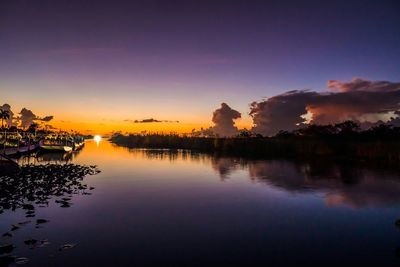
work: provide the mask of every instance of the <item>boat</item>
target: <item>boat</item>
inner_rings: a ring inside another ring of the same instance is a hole
[[[56,151],[69,152],[73,150],[74,146],[74,141],[73,137],[68,134],[60,133],[62,134],[50,134],[46,136],[45,137],[42,141],[40,147],[41,149],[45,150]]]
[[[27,133],[22,134],[17,132],[11,132],[9,133],[5,132],[0,134],[0,154],[7,156],[13,156],[18,154],[27,153],[31,152],[35,150],[39,147],[39,143],[35,136],[31,134]]]
[[[74,141],[74,150],[78,150],[82,148],[84,145],[84,137],[83,137],[79,135],[76,135],[73,137]]]

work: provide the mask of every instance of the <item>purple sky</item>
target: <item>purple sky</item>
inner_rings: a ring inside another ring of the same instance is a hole
[[[82,114],[82,120],[108,120],[141,119],[149,117],[166,120],[179,120],[184,122],[209,123],[212,111],[223,101],[246,115],[249,102],[281,93],[288,90],[309,88],[319,91],[325,90],[328,79],[349,80],[354,76],[374,80],[400,81],[400,1],[212,1],[14,1],[0,1],[0,98],[16,107],[28,106],[41,112],[54,114],[59,118],[67,118],[66,109],[72,114]],[[114,109],[114,114],[110,115],[102,109]]]

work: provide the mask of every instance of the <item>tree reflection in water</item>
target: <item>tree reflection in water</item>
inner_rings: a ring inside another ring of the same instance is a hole
[[[222,181],[228,180],[237,171],[247,171],[252,182],[265,184],[273,188],[284,192],[305,194],[322,193],[325,204],[329,207],[344,205],[355,208],[374,207],[400,204],[400,173],[398,169],[388,168],[379,168],[379,166],[369,166],[358,164],[352,164],[348,162],[337,162],[326,160],[305,161],[301,162],[288,160],[256,160],[247,158],[225,157],[209,154],[199,153],[187,150],[129,149],[131,153],[140,155],[152,159],[176,161],[175,160],[193,161],[208,165],[218,173]]]

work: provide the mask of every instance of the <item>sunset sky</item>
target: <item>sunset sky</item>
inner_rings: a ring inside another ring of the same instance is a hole
[[[39,116],[54,115],[52,126],[102,134],[117,130],[128,131],[169,131],[188,132],[192,129],[211,126],[212,112],[224,102],[242,114],[236,125],[240,128],[253,126],[248,104],[291,90],[308,89],[325,92],[328,80],[351,81],[355,76],[369,80],[400,81],[400,1],[209,1],[31,1],[8,0],[0,2],[0,104],[9,103],[16,114],[25,106]],[[174,122],[136,123],[131,122],[150,118]]]

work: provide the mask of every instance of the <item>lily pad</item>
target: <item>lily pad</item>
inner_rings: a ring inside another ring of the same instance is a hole
[[[15,258],[17,257],[9,255],[8,255],[6,256],[0,256],[0,266],[8,266],[13,263],[15,262]]]
[[[29,259],[25,257],[20,257],[15,259],[15,263],[19,265],[25,264],[29,262]]]
[[[32,222],[29,220],[27,221],[19,222],[18,225],[22,226],[28,224]]]
[[[38,241],[39,240],[33,239],[27,239],[29,240],[25,240],[24,243],[27,245],[31,246],[35,245]]]
[[[44,219],[37,219],[36,222],[36,224],[43,224],[49,222],[48,220]]]
[[[15,231],[19,229],[21,227],[17,225],[12,224],[14,225],[10,226],[12,227],[11,230],[11,231]]]
[[[0,248],[0,254],[8,254],[12,252],[15,248],[12,244],[8,244],[4,245],[1,245]]]
[[[59,251],[62,251],[71,249],[75,247],[77,245],[75,244],[66,244],[62,245],[59,249]]]
[[[2,237],[6,238],[10,238],[14,235],[11,234],[13,233],[7,232],[3,234]]]
[[[33,205],[29,204],[23,204],[22,207],[23,209],[28,210],[34,210],[35,209]]]

